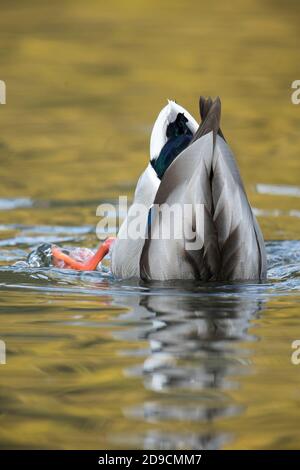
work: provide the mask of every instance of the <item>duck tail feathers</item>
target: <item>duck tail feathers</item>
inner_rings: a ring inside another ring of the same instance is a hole
[[[211,106],[209,100],[207,103],[200,99],[200,114],[202,105],[202,115],[205,115],[205,117],[200,124],[198,129],[193,137],[192,142],[194,142],[199,139],[203,136],[213,131],[213,138],[215,144],[216,136],[220,127],[221,109],[221,102],[219,96],[212,102]]]
[[[218,100],[221,107],[221,105],[220,98],[218,97],[214,102],[211,97],[206,98],[202,96],[200,96],[199,102],[199,106],[201,121],[201,125],[203,124],[207,117],[213,104]],[[217,134],[225,141],[227,141],[226,140],[220,127],[218,128]]]

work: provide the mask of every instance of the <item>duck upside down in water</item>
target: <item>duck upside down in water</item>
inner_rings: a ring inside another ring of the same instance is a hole
[[[266,255],[263,237],[257,221],[251,209],[235,159],[220,128],[221,103],[219,98],[213,100],[200,97],[200,126],[184,108],[171,101],[161,111],[153,127],[150,144],[150,162],[138,180],[133,202],[116,238],[108,238],[100,247],[96,253],[85,261],[76,259],[55,246],[51,246],[53,265],[80,270],[94,270],[106,254],[111,251],[111,271],[115,277],[124,279],[135,278],[154,280],[196,279],[206,281],[217,280],[221,281],[236,280],[260,280],[266,278]],[[197,248],[190,247],[187,236],[183,233],[181,238],[157,238],[151,234],[163,232],[165,221],[159,212],[152,209],[166,204],[170,206],[176,205],[183,208],[186,204],[191,207],[188,218],[183,210],[184,224],[195,236],[198,241]],[[130,224],[134,219],[137,209],[141,204],[146,209],[140,221],[144,236],[138,238],[126,236]],[[203,208],[200,224],[196,220],[196,209],[200,204]]]

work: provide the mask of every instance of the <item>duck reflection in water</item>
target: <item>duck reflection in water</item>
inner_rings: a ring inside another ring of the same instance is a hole
[[[246,344],[257,339],[247,331],[251,323],[258,315],[262,307],[262,301],[254,300],[252,295],[243,295],[243,285],[228,287],[213,293],[216,286],[183,292],[181,284],[181,295],[174,288],[174,295],[169,289],[166,295],[161,292],[142,296],[133,301],[128,299],[127,305],[132,310],[122,315],[122,319],[138,321],[141,326],[137,328],[114,333],[118,339],[134,341],[147,340],[150,348],[146,351],[147,356],[142,365],[126,370],[126,375],[142,377],[145,388],[153,394],[153,398],[123,411],[130,417],[150,423],[168,423],[176,421],[176,430],[179,423],[189,423],[190,432],[186,432],[186,426],[182,426],[185,432],[173,434],[155,430],[148,431],[144,436],[134,437],[138,444],[147,448],[170,449],[174,448],[211,449],[220,447],[231,438],[227,433],[216,430],[215,422],[218,418],[236,416],[243,408],[241,403],[236,403],[232,397],[230,391],[239,387],[239,376],[250,373],[251,357]],[[122,352],[133,356],[136,350]],[[124,306],[124,297],[120,301]]]

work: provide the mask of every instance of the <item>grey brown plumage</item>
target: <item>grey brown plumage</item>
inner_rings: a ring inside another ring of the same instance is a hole
[[[221,103],[219,97],[214,101],[200,99],[200,112],[203,119],[193,138],[191,145],[180,154],[167,170],[155,197],[154,204],[160,206],[164,204],[171,205],[178,202],[183,208],[183,204],[203,204],[204,210],[201,222],[204,226],[204,238],[200,250],[189,250],[185,248],[186,240],[154,240],[150,237],[145,242],[140,261],[140,275],[146,279],[166,280],[171,279],[234,280],[264,279],[266,275],[266,256],[263,238],[257,222],[249,204],[235,159],[220,130]],[[163,225],[162,217],[155,216],[153,225]],[[193,226],[195,213],[189,223]]]
[[[204,122],[207,115],[213,103],[211,97],[206,98],[202,96],[200,96],[199,103],[199,109],[200,113],[201,121]],[[219,126],[218,133],[219,134],[221,138],[222,137],[225,142],[226,140],[220,127]],[[219,104],[221,107],[221,103],[219,99]]]
[[[193,135],[191,142],[170,164],[160,182],[150,163],[138,183],[134,202],[127,219],[123,224],[112,252],[112,272],[119,278],[139,277],[148,280],[195,279],[206,281],[257,280],[266,278],[266,256],[263,236],[250,206],[237,164],[220,128],[221,110],[221,102],[219,98],[215,99],[200,97],[199,105],[201,122],[198,128],[192,117],[180,106],[180,112],[184,112],[189,119],[189,125]],[[168,106],[163,109],[156,122],[151,137],[151,159],[156,158],[166,141],[165,133],[168,125],[176,119],[176,104],[170,101]],[[178,239],[173,232],[170,238],[154,237],[152,233],[163,234],[168,224],[161,210],[165,207],[171,208],[176,205],[182,209],[182,220],[176,219],[177,225],[181,222],[185,230]],[[145,235],[144,239],[134,240],[123,239],[123,235],[133,215],[135,206],[142,202],[147,210],[142,219]],[[187,215],[183,210],[186,205],[191,209]]]

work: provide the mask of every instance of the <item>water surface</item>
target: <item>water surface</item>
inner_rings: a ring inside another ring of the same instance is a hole
[[[290,83],[298,78],[300,5],[294,1],[286,3],[264,1],[225,2],[133,1],[91,2],[59,0],[47,4],[31,0],[23,4],[2,0],[0,20],[0,76],[7,84],[7,105],[0,107],[1,132],[0,139],[0,339],[6,341],[7,365],[0,365],[0,444],[2,448],[134,448],[157,449],[278,448],[300,447],[300,367],[291,364],[292,341],[300,339],[299,296],[300,278],[299,132],[300,108],[290,103]],[[150,127],[167,98],[174,98],[196,116],[198,94],[221,95],[223,106],[222,128],[237,157],[247,190],[267,241],[269,269],[267,283],[216,284],[119,282],[104,274],[28,268],[15,264],[42,241],[61,245],[96,247],[96,207],[102,201],[115,203],[120,194],[132,196],[136,180],[147,162]]]

